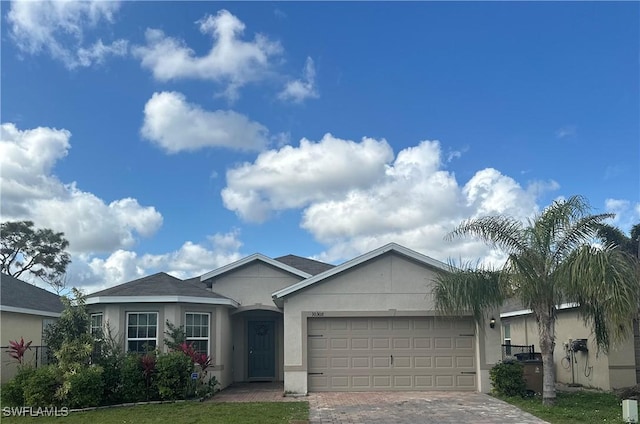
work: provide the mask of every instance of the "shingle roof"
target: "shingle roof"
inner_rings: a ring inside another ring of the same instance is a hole
[[[0,304],[3,306],[56,313],[61,313],[64,308],[59,296],[55,294],[25,282],[3,273],[0,273]]]
[[[163,272],[152,275],[128,282],[100,291],[91,294],[87,296],[89,298],[101,296],[190,296],[208,298],[226,298],[226,297],[206,289],[206,285],[201,283],[198,278],[194,278],[186,280],[179,279]]]
[[[316,275],[335,267],[335,265],[330,264],[306,258],[290,254],[285,256],[274,258],[277,261],[285,264],[305,272],[311,275]]]

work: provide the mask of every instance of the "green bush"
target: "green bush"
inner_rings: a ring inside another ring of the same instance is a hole
[[[27,382],[35,372],[35,369],[29,366],[20,366],[16,375],[16,376],[2,387],[1,395],[2,397],[2,406],[25,406],[24,392],[24,388]]]
[[[516,361],[503,361],[495,365],[490,371],[490,378],[493,385],[493,391],[499,395],[510,396],[523,396],[526,392],[526,387],[523,375],[523,368],[522,364]]]
[[[194,368],[192,360],[187,356],[181,352],[173,352],[158,356],[156,366],[156,382],[160,398],[164,400],[172,400],[185,398],[191,385],[191,374]]]
[[[62,378],[56,366],[50,365],[37,368],[31,376],[25,381],[24,390],[24,404],[34,407],[46,407],[61,406],[59,400],[56,395],[62,384]]]
[[[121,370],[121,401],[125,403],[141,402],[147,400],[146,385],[142,367],[141,356],[134,353],[129,353],[124,359]]]
[[[67,388],[65,402],[65,406],[72,408],[83,408],[93,406],[98,406],[101,402],[104,384],[102,379],[103,369],[98,366],[79,368],[76,372],[65,375],[65,380],[64,384]]]
[[[125,360],[125,355],[120,356],[113,356],[101,358],[98,363],[103,369],[102,375],[103,387],[102,404],[105,405],[116,404],[122,402],[122,393],[124,386],[122,383],[123,373],[123,364]]]

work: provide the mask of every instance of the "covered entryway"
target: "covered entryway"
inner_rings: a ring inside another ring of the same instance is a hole
[[[402,390],[449,390],[476,391],[475,325],[470,318],[420,317],[368,317],[358,318],[334,317],[330,318],[311,318],[307,319],[308,331],[308,391],[379,391]]]

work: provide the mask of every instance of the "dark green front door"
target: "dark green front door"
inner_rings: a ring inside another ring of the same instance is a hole
[[[275,344],[274,321],[248,321],[248,345],[249,349],[248,368],[248,375],[249,379],[273,379],[275,376]]]

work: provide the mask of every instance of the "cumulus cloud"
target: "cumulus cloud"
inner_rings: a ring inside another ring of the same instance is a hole
[[[175,92],[162,92],[154,94],[146,104],[144,110],[144,121],[141,131],[142,135],[169,153],[176,153],[182,151],[193,151],[206,147],[222,147],[240,150],[260,150],[266,147],[269,140],[267,128],[260,124],[249,120],[246,116],[233,111],[218,110],[214,111],[208,111],[197,105],[187,102],[183,94]]]
[[[303,138],[298,147],[285,146],[278,150],[271,150],[261,153],[253,163],[245,163],[227,172],[227,186],[222,192],[222,197],[225,207],[234,211],[245,220],[261,222],[267,219],[272,211],[304,207],[310,203],[343,196],[351,189],[366,186],[384,173],[385,165],[393,156],[392,149],[385,140],[375,140],[367,137],[358,143],[336,138],[327,133],[318,143]]]
[[[282,47],[278,42],[269,40],[265,35],[257,34],[251,42],[240,39],[245,29],[245,24],[226,10],[220,10],[215,16],[208,15],[196,22],[202,34],[212,36],[213,46],[205,56],[199,56],[182,40],[165,35],[163,31],[156,29],[146,29],[146,45],[133,48],[133,54],[141,60],[142,67],[149,69],[157,80],[164,81],[186,78],[208,80],[226,84],[225,95],[232,100],[237,98],[239,88],[249,83],[263,79],[268,73],[271,67],[271,59],[282,52]]]
[[[226,233],[218,233],[211,236],[203,243],[186,242],[177,250],[163,254],[146,254],[140,255],[133,251],[119,249],[105,258],[85,258],[85,264],[77,267],[74,272],[79,285],[87,292],[93,292],[162,271],[179,278],[189,278],[200,275],[242,258],[239,250],[242,245],[238,237],[239,231],[233,231]]]
[[[445,163],[439,141],[425,141],[402,150],[395,157],[387,142],[368,139],[357,142],[338,139],[328,134],[320,142],[314,143],[303,139],[298,147],[287,146],[281,149],[264,152],[252,163],[246,163],[227,172],[227,186],[222,192],[225,206],[248,220],[264,220],[274,211],[286,209],[302,209],[301,226],[329,248],[316,257],[331,262],[348,259],[392,241],[400,243],[441,260],[449,258],[468,260],[482,259],[495,264],[505,258],[477,241],[460,240],[444,243],[443,237],[464,219],[497,214],[508,214],[523,220],[538,212],[536,200],[541,190],[558,189],[555,182],[533,182],[524,188],[512,178],[490,168],[480,170],[464,184],[460,184],[453,173],[444,169]]]
[[[20,131],[12,122],[1,125],[0,140],[0,157],[2,196],[0,210],[3,220],[33,220],[37,225],[64,232],[70,243],[69,250],[74,253],[108,252],[118,248],[132,247],[139,236],[152,236],[162,224],[162,215],[152,207],[141,206],[136,199],[126,198],[108,203],[91,193],[80,190],[75,182],[63,183],[52,173],[56,162],[66,156],[70,148],[71,133],[67,130],[42,127]]]
[[[42,1],[12,1],[7,16],[10,36],[22,53],[34,55],[47,52],[53,59],[61,61],[67,68],[85,67],[102,63],[108,56],[123,56],[127,53],[128,45],[127,40],[119,39],[106,44],[99,38],[92,43],[87,43],[88,33],[96,28],[102,23],[111,24],[119,7],[119,1],[68,1],[44,0]]]
[[[633,225],[640,223],[640,202],[633,203],[633,202],[623,199],[619,199],[607,198],[605,201],[605,211],[608,213],[614,213],[615,215],[612,221],[613,224],[620,227],[624,231],[628,233]]]
[[[315,85],[315,68],[313,60],[308,56],[305,65],[302,78],[290,81],[286,84],[283,90],[279,94],[279,98],[284,101],[291,101],[295,103],[301,103],[305,100],[311,98],[318,98],[319,94]]]

